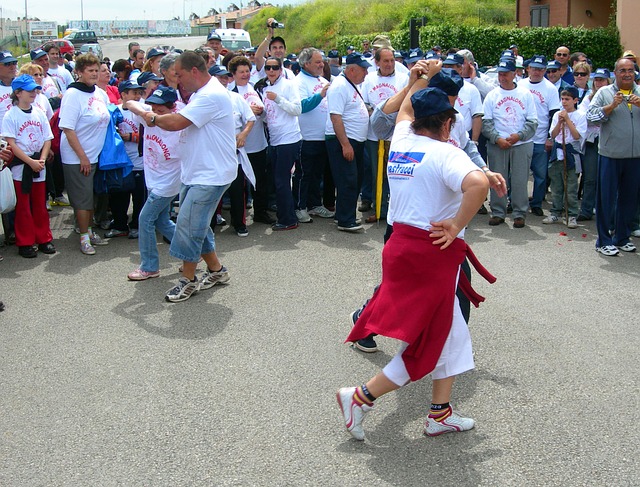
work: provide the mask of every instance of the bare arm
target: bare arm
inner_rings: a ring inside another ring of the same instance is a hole
[[[265,63],[265,55],[268,49],[270,42],[274,35],[274,29],[268,26],[268,35],[259,45],[255,55],[256,70],[261,71]],[[271,18],[267,20],[267,25],[271,25],[276,19]]]
[[[429,79],[431,77],[441,70],[442,66],[442,62],[439,60],[430,60],[426,61],[419,61],[412,70],[417,69],[416,73],[418,77],[409,89],[404,99],[401,104],[396,122],[396,124],[404,120],[414,121],[414,114],[411,102],[411,97],[415,92],[428,87],[428,79],[423,78],[422,75],[426,75]]]
[[[254,121],[248,121],[242,131],[236,135],[236,146],[239,148],[244,146],[248,135],[251,131],[252,130],[255,123]]]

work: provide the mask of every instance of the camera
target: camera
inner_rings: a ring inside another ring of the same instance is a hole
[[[3,150],[7,148],[8,146],[8,142],[4,139],[0,138],[0,150]]]
[[[276,21],[275,21],[270,24],[268,24],[268,27],[275,29],[284,29],[285,27],[285,25]]]
[[[623,97],[624,101],[628,103],[629,101],[629,99],[631,95],[623,95]]]

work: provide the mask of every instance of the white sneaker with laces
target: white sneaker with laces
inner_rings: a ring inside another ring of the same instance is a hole
[[[567,227],[573,229],[578,227],[577,218],[575,217],[570,217],[568,218]]]
[[[561,221],[559,217],[555,215],[550,215],[545,218],[542,221],[543,224],[551,224],[560,223]]]
[[[323,218],[332,218],[335,216],[335,212],[333,211],[328,210],[326,207],[322,206],[317,206],[308,211],[308,214],[313,216],[317,216]]]
[[[94,255],[96,252],[94,247],[92,246],[90,241],[85,241],[80,243],[80,248],[82,253],[86,255]]]
[[[173,288],[168,291],[165,297],[166,301],[173,302],[179,302],[184,301],[188,299],[199,291],[200,287],[200,280],[193,282],[188,279],[184,277],[181,277],[177,285]]]
[[[365,415],[374,407],[365,405],[359,405],[353,398],[356,388],[352,387],[350,388],[340,388],[336,395],[337,400],[342,412],[346,427],[350,434],[357,440],[364,441],[365,437],[364,431],[362,425]]]
[[[444,420],[440,422],[436,421],[432,417],[427,417],[424,430],[424,434],[428,436],[437,436],[445,433],[466,431],[475,427],[475,421],[471,418],[462,417],[453,411],[452,414]]]
[[[612,245],[608,245],[604,246],[596,247],[596,251],[606,256],[615,256],[619,254],[619,250],[614,246]]]
[[[92,231],[90,234],[90,239],[91,245],[96,246],[102,246],[107,245],[110,243],[106,240],[104,240],[98,235]]]
[[[640,229],[638,229],[631,232],[631,236],[638,238],[640,238]]]
[[[635,245],[633,243],[629,242],[628,241],[625,245],[621,246],[617,246],[618,249],[623,251],[626,252],[634,252],[637,250]]]
[[[220,271],[212,272],[207,268],[199,279],[200,285],[200,289],[204,290],[209,289],[217,284],[227,284],[230,278],[227,268],[223,266]]]
[[[309,223],[313,222],[313,220],[310,216],[306,209],[298,209],[300,210],[295,210],[296,216],[299,222],[302,223]]]

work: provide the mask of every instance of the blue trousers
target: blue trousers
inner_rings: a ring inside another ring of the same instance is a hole
[[[292,169],[299,159],[300,155],[301,141],[290,144],[284,144],[272,147],[273,151],[272,153],[273,171],[276,195],[277,215],[277,219],[278,223],[288,226],[296,224],[297,220],[292,189]]]
[[[533,192],[532,199],[528,205],[532,208],[541,208],[544,198],[547,186],[548,164],[549,155],[545,149],[545,144],[537,144],[533,143],[533,152],[531,162],[531,170],[533,174]]]
[[[355,223],[356,219],[356,210],[359,190],[362,183],[364,168],[364,142],[359,142],[349,138],[349,141],[354,150],[355,155],[353,161],[347,161],[343,156],[341,143],[335,138],[331,138],[326,140],[327,149],[337,194],[336,201],[336,217],[339,226],[347,226]]]

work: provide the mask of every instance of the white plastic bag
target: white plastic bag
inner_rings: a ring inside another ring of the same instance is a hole
[[[10,169],[4,167],[0,172],[0,213],[5,214],[14,210],[16,206],[17,201],[12,174]]]

